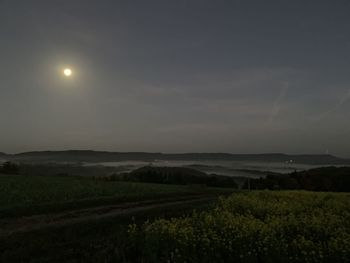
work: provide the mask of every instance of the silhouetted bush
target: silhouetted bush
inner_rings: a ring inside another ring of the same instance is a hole
[[[254,179],[250,179],[250,189],[268,189],[272,190],[276,189],[293,190],[301,189],[313,191],[323,191],[346,192],[350,192],[350,167],[322,167],[299,172],[295,172],[285,175],[269,175],[264,178]],[[249,187],[248,181],[244,184],[243,188],[246,189]]]
[[[0,172],[6,174],[19,174],[19,166],[17,164],[10,162],[5,162],[5,164],[4,162],[0,168]]]

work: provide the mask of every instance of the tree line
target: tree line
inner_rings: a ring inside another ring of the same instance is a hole
[[[237,188],[237,185],[235,179],[231,177],[213,174],[209,175],[203,172],[194,169],[182,167],[159,167],[147,166],[135,170],[129,173],[124,173],[115,175],[109,178],[115,180],[130,181],[152,183],[170,184],[183,185],[200,185],[214,187],[218,187]]]
[[[0,173],[7,174],[19,174],[19,166],[16,164],[8,161],[8,162],[3,163],[0,167]]]
[[[289,190],[298,190],[321,191],[344,192],[350,192],[350,167],[324,167],[307,170],[298,172],[294,172],[286,175],[276,175],[270,174],[263,178],[255,179],[251,179],[246,181],[243,187],[245,189],[252,189]]]

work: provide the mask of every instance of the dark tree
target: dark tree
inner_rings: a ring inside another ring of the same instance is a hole
[[[5,174],[19,174],[19,167],[18,165],[11,162],[7,162],[3,163],[0,169],[0,173],[1,172]]]

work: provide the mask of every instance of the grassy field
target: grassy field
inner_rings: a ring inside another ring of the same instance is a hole
[[[206,201],[194,203],[179,202],[175,205],[152,208],[112,217],[97,217],[93,220],[85,220],[78,223],[56,224],[23,232],[19,231],[9,232],[0,238],[0,262],[196,262],[350,262],[350,194],[300,191],[267,191],[235,192],[230,195],[219,199],[216,203]],[[0,176],[0,210],[3,216],[0,220],[1,230],[19,222],[34,222],[36,217],[52,220],[54,214],[62,215],[69,208],[68,219],[73,210],[79,211],[83,207],[91,207],[93,212],[94,206],[132,201],[160,200],[180,196],[209,196],[228,193],[228,189],[223,190],[214,188],[105,181],[74,177],[14,176]],[[21,217],[25,214],[32,215],[28,217]]]
[[[120,202],[131,201],[143,201],[149,199],[156,199],[170,197],[179,197],[184,195],[218,193],[228,191],[220,189],[201,187],[195,187],[171,185],[143,183],[123,182],[109,182],[101,180],[95,180],[88,178],[56,176],[31,176],[9,175],[0,175],[0,216],[17,216],[23,214],[31,214],[70,209]]]
[[[134,244],[141,244],[138,254],[143,256],[136,261],[149,262],[350,262],[350,194],[300,192],[278,192],[264,191],[262,192],[237,193],[228,198],[221,199],[214,209],[184,217],[169,219],[159,219],[155,221],[146,223],[141,227],[131,225],[129,231]]]
[[[185,214],[190,214],[193,209],[206,209],[212,206],[212,202],[218,194],[226,194],[233,191],[229,189],[210,188],[199,186],[183,186],[159,184],[107,181],[88,178],[57,176],[34,176],[0,175],[0,233],[6,233],[6,235],[0,235],[0,262],[118,262],[129,258],[132,253],[126,226],[132,222],[142,223],[147,220],[151,220],[157,217],[178,216]],[[140,204],[148,200],[157,203],[165,203],[164,207],[156,207],[127,214],[109,217],[100,217],[100,211],[109,212],[111,206],[133,202]],[[61,224],[55,221],[48,227],[46,222],[51,222],[53,218],[59,218],[63,215],[62,220],[69,221],[74,210],[80,212],[82,208],[85,212],[82,217],[91,215],[95,216],[93,220],[83,220],[78,223]],[[207,197],[214,197],[209,203],[207,199],[202,202],[186,203],[187,199]],[[175,205],[168,206],[169,201],[178,200],[180,197],[184,199]],[[44,223],[42,228],[30,228],[34,223],[36,227],[38,223]],[[19,228],[29,227],[25,232],[16,230],[17,224]],[[99,207],[103,208],[96,213],[95,209]]]

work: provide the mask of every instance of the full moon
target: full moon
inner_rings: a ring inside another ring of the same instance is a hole
[[[70,68],[66,68],[66,70],[65,68],[63,72],[64,74],[64,75],[68,77],[72,75],[72,70]]]

